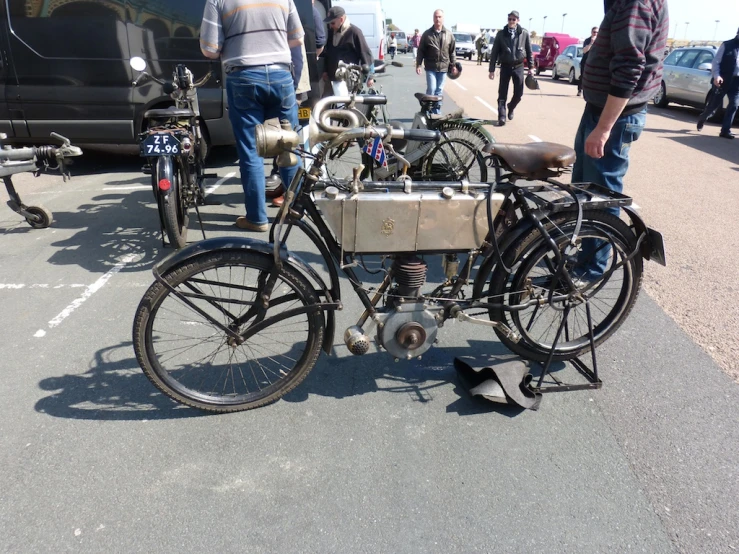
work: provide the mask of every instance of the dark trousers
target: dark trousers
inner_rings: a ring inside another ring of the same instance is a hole
[[[737,112],[739,101],[739,76],[735,76],[729,80],[725,80],[720,88],[714,86],[710,95],[711,97],[699,118],[701,121],[705,121],[711,117],[717,110],[722,105],[724,96],[728,95],[729,101],[724,117],[721,132],[725,134],[730,133],[733,120]]]
[[[498,101],[499,105],[507,102],[509,83],[512,79],[513,85],[513,96],[509,104],[509,109],[514,109],[522,99],[524,87],[524,69],[523,65],[515,66],[505,65],[501,65],[500,72],[499,90]]]

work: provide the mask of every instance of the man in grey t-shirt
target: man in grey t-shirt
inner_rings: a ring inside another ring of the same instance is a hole
[[[237,217],[236,225],[241,228],[265,233],[269,228],[266,210],[264,161],[256,152],[255,127],[269,118],[287,119],[295,127],[298,123],[295,91],[291,69],[291,47],[302,45],[304,32],[293,0],[271,0],[268,4],[258,0],[207,0],[202,21],[200,40],[201,50],[207,58],[221,59],[227,74],[226,84],[230,119],[233,127],[239,157],[241,176],[245,197],[246,216]],[[297,170],[297,165],[279,170],[284,185],[289,185]]]

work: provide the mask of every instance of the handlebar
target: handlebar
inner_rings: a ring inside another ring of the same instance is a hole
[[[66,137],[52,132],[51,137],[62,141],[62,146],[48,145],[36,147],[25,147],[15,148],[6,146],[0,149],[0,177],[6,177],[17,173],[28,172],[34,172],[47,168],[60,169],[66,181],[67,175],[64,171],[66,159],[82,155],[82,150],[72,144]]]

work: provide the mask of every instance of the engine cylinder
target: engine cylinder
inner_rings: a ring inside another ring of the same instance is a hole
[[[416,256],[396,258],[392,266],[394,279],[397,285],[397,296],[416,298],[420,295],[420,288],[426,283],[427,266],[426,262]]]

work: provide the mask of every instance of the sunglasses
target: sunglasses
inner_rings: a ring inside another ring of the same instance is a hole
[[[518,21],[518,19],[514,18],[508,18],[508,21]]]

